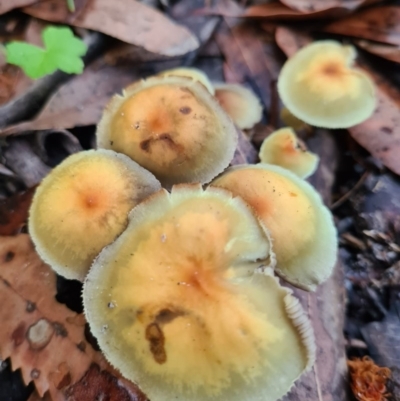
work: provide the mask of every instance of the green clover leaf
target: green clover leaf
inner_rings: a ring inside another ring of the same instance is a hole
[[[44,29],[42,33],[42,37],[45,49],[36,46],[25,42],[12,42],[6,45],[6,59],[8,63],[20,66],[29,77],[36,79],[49,74],[59,69],[67,73],[79,74],[83,72],[84,65],[81,57],[87,52],[87,47],[82,40],[74,36],[72,30],[67,27],[57,27],[51,26]]]

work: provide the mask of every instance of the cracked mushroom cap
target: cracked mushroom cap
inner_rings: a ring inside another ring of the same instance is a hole
[[[214,84],[215,92],[215,96],[224,110],[228,113],[237,126],[242,129],[249,129],[262,120],[262,105],[254,92],[242,85],[236,84],[230,84],[220,83],[218,84]]]
[[[114,240],[127,227],[129,211],[146,197],[160,189],[161,185],[154,176],[124,155],[108,150],[91,150],[74,154],[66,159],[46,176],[37,189],[30,209],[29,224],[29,231],[39,255],[47,263],[59,274],[69,279],[83,280],[94,259],[103,248]]]
[[[212,186],[223,188],[240,197],[252,207],[255,213],[270,232],[276,257],[276,272],[287,281],[301,288],[314,291],[317,285],[323,282],[331,275],[336,261],[337,247],[337,237],[331,213],[323,204],[319,195],[312,186],[289,171],[281,167],[266,164],[236,166],[231,168],[211,183]]]
[[[233,157],[237,142],[237,132],[232,122],[209,92],[199,82],[184,77],[170,76],[166,77],[153,77],[134,84],[125,89],[122,96],[115,95],[105,110],[97,130],[98,147],[111,149],[124,153],[155,175],[166,189],[177,183],[206,183],[224,170],[229,164]]]
[[[204,72],[196,68],[184,67],[179,67],[181,68],[176,68],[164,71],[157,75],[162,76],[179,76],[192,79],[199,82],[214,96],[214,88],[207,76]]]
[[[283,102],[290,112],[298,118],[307,123],[318,127],[333,128],[347,128],[362,122],[371,116],[376,106],[375,90],[371,79],[361,70],[353,67],[356,54],[354,47],[342,45],[335,41],[328,40],[315,42],[303,48],[287,61],[283,67],[278,80],[278,91]]]
[[[259,156],[262,163],[277,165],[289,170],[301,178],[306,178],[312,175],[316,170],[318,165],[319,159],[318,155],[308,151],[303,141],[300,140],[291,128],[283,128],[274,132],[264,140],[260,149]]]
[[[94,263],[86,279],[83,292],[85,311],[90,326],[107,358],[127,378],[137,383],[152,401],[254,400],[275,401],[286,393],[302,372],[313,364],[315,349],[312,329],[299,304],[288,289],[281,287],[268,266],[260,269],[270,255],[268,235],[244,202],[221,189],[209,188],[204,192],[198,185],[180,185],[172,188],[172,193],[162,190],[132,210],[128,229],[112,244],[103,250]]]

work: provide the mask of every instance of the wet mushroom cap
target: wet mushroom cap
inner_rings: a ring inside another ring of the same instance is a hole
[[[336,261],[337,245],[337,238],[332,216],[330,212],[323,204],[319,195],[312,186],[289,171],[281,167],[267,164],[249,165],[232,167],[210,184],[231,191],[234,195],[239,196],[252,207],[255,213],[270,231],[277,263],[275,268],[278,274],[294,285],[307,290],[315,290],[316,286],[326,280],[331,274]]]
[[[289,170],[301,178],[306,178],[310,176],[315,172],[318,165],[319,158],[318,155],[308,151],[304,143],[299,139],[291,128],[282,128],[272,133],[264,140],[260,149],[259,156],[262,163],[272,164],[280,166]]]
[[[175,183],[208,182],[226,168],[233,157],[237,142],[237,132],[230,119],[207,90],[200,83],[187,78],[171,76],[167,77],[154,77],[132,85],[125,89],[123,96],[116,95],[108,105],[98,126],[97,133],[98,147],[109,148],[126,154],[157,177],[165,188],[169,188]]]
[[[127,378],[134,381],[152,401],[189,400],[254,400],[275,401],[287,392],[299,375],[313,363],[315,347],[311,327],[297,300],[290,295],[290,291],[280,286],[267,266],[262,274],[257,268],[265,263],[270,254],[268,235],[244,202],[221,189],[210,188],[203,192],[200,186],[185,185],[172,188],[172,194],[162,190],[132,210],[128,228],[114,243],[103,250],[93,265],[86,279],[83,292],[85,311],[90,327],[107,359]]]
[[[196,68],[184,67],[179,67],[181,68],[176,68],[164,71],[157,75],[164,76],[179,76],[189,78],[199,82],[213,95],[215,94],[214,88],[207,76],[204,72]]]
[[[124,155],[108,150],[91,150],[74,154],[53,169],[36,190],[30,210],[29,223],[29,231],[40,257],[46,262],[59,274],[69,279],[83,280],[94,259],[103,248],[114,240],[127,227],[129,211],[146,197],[160,189],[161,185],[154,176]]]
[[[293,115],[307,123],[318,127],[333,128],[347,128],[362,122],[371,116],[376,106],[375,90],[371,79],[361,70],[353,67],[356,54],[354,47],[341,45],[339,42],[327,40],[315,42],[301,49],[285,63],[279,76],[278,83],[278,90],[283,103]]]
[[[242,129],[247,129],[251,128],[262,119],[262,106],[258,98],[250,89],[238,84],[226,84],[220,83],[218,84],[214,84],[215,91],[215,95],[223,109],[227,112],[238,127]]]

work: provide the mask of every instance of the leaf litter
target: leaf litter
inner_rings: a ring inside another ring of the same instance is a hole
[[[11,357],[12,369],[20,369],[25,383],[34,382],[37,393],[42,397],[47,391],[53,401],[63,401],[67,397],[78,400],[83,393],[88,391],[84,383],[90,383],[90,392],[100,398],[104,392],[120,394],[120,400],[144,400],[143,395],[134,385],[123,380],[108,364],[99,352],[94,350],[84,336],[85,320],[83,315],[77,314],[55,300],[56,290],[56,276],[52,269],[41,261],[35,251],[28,235],[22,234],[14,237],[2,237],[0,244],[0,299],[2,306],[0,312],[1,320],[8,323],[0,331],[0,353],[3,358]]]
[[[46,129],[68,129],[88,135],[85,127],[95,125],[110,96],[132,81],[152,73],[163,65],[189,63],[202,56],[211,65],[224,63],[225,81],[245,83],[255,91],[266,107],[266,120],[252,131],[242,133],[233,163],[257,162],[257,147],[263,138],[282,124],[279,118],[280,104],[274,85],[284,60],[278,48],[290,56],[311,39],[305,32],[316,32],[334,26],[338,34],[355,37],[355,43],[361,46],[358,39],[379,40],[368,44],[370,51],[395,59],[397,27],[387,19],[375,15],[373,22],[380,32],[372,38],[374,30],[368,28],[365,15],[380,9],[379,1],[331,0],[324,2],[313,0],[290,0],[274,1],[264,4],[226,1],[207,3],[195,10],[183,4],[181,16],[166,1],[161,7],[164,13],[141,3],[129,3],[140,22],[132,25],[132,14],[121,8],[122,0],[117,2],[115,14],[104,0],[75,0],[76,12],[69,12],[64,0],[43,0],[23,9],[25,13],[45,20],[101,31],[134,46],[121,43],[97,61],[86,68],[84,73],[55,90],[46,105],[32,120],[6,127],[2,135],[13,135]],[[15,255],[8,263],[20,272],[18,279],[0,264],[0,298],[6,302],[13,301],[13,306],[0,312],[7,321],[5,340],[0,333],[0,354],[11,355],[13,368],[21,368],[25,382],[34,380],[36,388],[29,401],[58,400],[85,401],[100,399],[106,394],[113,400],[144,400],[145,396],[128,388],[120,376],[108,366],[84,335],[84,321],[81,316],[55,301],[55,276],[37,257],[25,234],[1,239],[0,251],[5,244],[15,245]],[[344,361],[340,318],[343,307],[341,296],[343,278],[339,267],[336,275],[316,297],[299,295],[312,320],[317,333],[319,356],[314,370],[297,384],[285,400],[296,401],[322,401],[328,393],[331,401],[345,400],[344,390],[345,368],[338,361]],[[395,154],[399,152],[398,91],[367,63],[361,63],[377,83],[380,106],[370,120],[349,130],[350,134],[375,157],[400,175]],[[304,133],[305,138],[321,156],[323,163],[313,181],[329,202],[338,156],[332,134],[325,130]],[[17,234],[24,229],[28,199],[17,197],[0,207],[0,229],[2,234]],[[42,300],[35,298],[39,290],[33,287],[40,272],[49,273],[54,284],[40,283]],[[361,21],[351,35],[348,28],[340,32],[340,23],[346,19],[330,21],[349,14],[350,25],[361,16]],[[306,31],[296,24],[297,30],[277,25],[283,20],[289,23],[291,19],[312,21]],[[63,358],[46,360],[45,353],[58,345]],[[207,53],[200,49],[198,39],[207,40],[216,28],[216,32],[207,43]],[[250,25],[237,20],[239,16],[255,19]],[[31,346],[40,348],[37,359],[32,359]],[[176,34],[174,39],[161,33],[163,29]],[[25,174],[5,165],[17,176]],[[192,31],[190,21],[199,21]],[[21,338],[19,331],[32,334]],[[82,365],[75,368],[75,361],[81,361]],[[173,58],[194,51],[183,58]],[[10,211],[15,202],[15,216]],[[69,333],[64,337],[62,328],[58,323]],[[41,267],[31,271],[31,265]],[[12,145],[14,137],[6,140]],[[116,17],[120,18],[121,25],[117,24]],[[339,139],[343,133],[334,133]],[[195,18],[200,14],[204,20]],[[323,315],[324,310],[330,318]]]

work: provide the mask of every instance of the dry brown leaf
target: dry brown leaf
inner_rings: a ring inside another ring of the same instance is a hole
[[[11,236],[20,233],[22,228],[25,226],[28,216],[28,212],[35,189],[35,186],[22,193],[14,195],[9,198],[0,201],[0,236]]]
[[[19,67],[12,65],[6,64],[5,59],[0,62],[0,106],[10,101],[20,95],[32,85],[34,81],[25,75]],[[45,24],[42,23],[34,19],[30,19],[22,33],[17,29],[11,34],[6,37],[6,42],[14,40],[25,41],[32,44],[41,45],[41,32]],[[0,9],[2,4],[0,0]],[[0,58],[2,53],[0,52]]]
[[[86,69],[83,74],[69,81],[55,92],[49,100],[47,104],[34,120],[22,123],[12,126],[0,131],[0,136],[4,136],[21,133],[30,130],[59,129],[66,129],[75,127],[95,124],[99,121],[104,107],[110,99],[112,95],[121,91],[125,86],[139,78],[135,69],[130,66],[114,66],[108,65],[102,61],[101,64],[95,64]]]
[[[49,21],[67,23],[74,26],[95,30],[104,33],[131,44],[143,47],[151,52],[170,56],[182,55],[198,48],[199,44],[198,40],[189,30],[169,19],[162,13],[138,1],[132,0],[87,0],[84,8],[75,14],[68,13],[66,0],[44,0],[30,7],[24,8],[23,11],[35,17]]]
[[[0,15],[10,11],[16,8],[24,7],[33,4],[37,2],[39,0],[1,0],[0,3]]]
[[[357,142],[368,150],[373,156],[382,161],[383,164],[394,172],[400,176],[400,92],[383,79],[384,78],[368,67],[363,65],[364,71],[370,75],[375,82],[378,105],[373,115],[364,122],[349,129],[350,134]]]
[[[349,132],[354,139],[387,167],[397,174],[400,174],[400,92],[392,86],[387,83],[380,75],[366,66],[362,66],[365,72],[371,76],[375,83],[377,100],[378,104],[373,115],[368,119],[362,123],[348,129]],[[286,28],[279,27],[276,32],[277,43],[289,58],[300,48],[312,40],[308,35]]]
[[[48,391],[53,401],[64,401],[68,396],[70,401],[92,401],[91,394],[99,394],[100,400],[104,392],[103,383],[109,383],[110,388],[119,387],[111,391],[121,391],[125,396],[116,399],[135,401],[145,399],[142,393],[132,384],[120,378],[104,359],[87,341],[84,334],[85,317],[71,311],[64,305],[57,303],[54,297],[56,293],[56,276],[49,266],[43,263],[37,255],[28,235],[22,234],[15,237],[0,237],[0,319],[3,323],[0,332],[0,354],[3,359],[10,357],[13,369],[20,369],[25,383],[34,382],[38,394],[42,397]],[[102,372],[103,367],[109,372]]]
[[[305,13],[327,10],[337,8],[345,10],[353,10],[361,6],[370,4],[378,2],[383,0],[323,0],[325,1],[317,0],[279,0],[284,4],[293,9]]]
[[[249,24],[237,24],[237,21],[226,17],[216,37],[216,41],[224,56],[227,65],[225,77],[228,82],[233,82],[240,83],[247,81],[255,92],[261,99],[265,107],[269,109],[271,102],[271,87],[274,81],[276,81],[280,68],[280,63],[276,56],[274,47],[266,34]]]
[[[227,17],[261,18],[265,20],[303,20],[323,18],[337,18],[348,14],[361,5],[369,4],[378,2],[383,0],[352,0],[348,1],[338,0],[301,0],[273,1],[262,4],[258,4],[252,5],[244,9],[239,5],[229,0],[222,0],[209,7],[204,8],[200,13],[207,14],[221,15]]]
[[[400,6],[381,6],[379,7],[374,7],[357,13],[347,18],[340,20],[328,25],[323,29],[327,32],[372,40],[395,45],[400,45]]]
[[[50,0],[36,0],[35,4],[24,8],[23,11],[34,16],[38,15],[38,18],[48,21],[59,22],[64,22],[69,24],[79,16],[91,0],[74,0],[75,11],[71,12],[68,7],[67,1]]]
[[[281,50],[285,53],[287,57],[290,57],[296,53],[299,49],[308,44],[313,40],[310,36],[303,32],[287,27],[279,26],[275,32],[275,39],[277,44]]]
[[[233,158],[230,165],[253,164],[258,161],[258,152],[250,141],[244,133],[240,130],[238,130],[239,135],[238,136],[238,142],[236,150]]]
[[[382,58],[398,63],[400,63],[400,46],[396,46],[392,45],[377,43],[365,40],[359,40],[355,42],[358,46],[372,54],[376,55]]]

